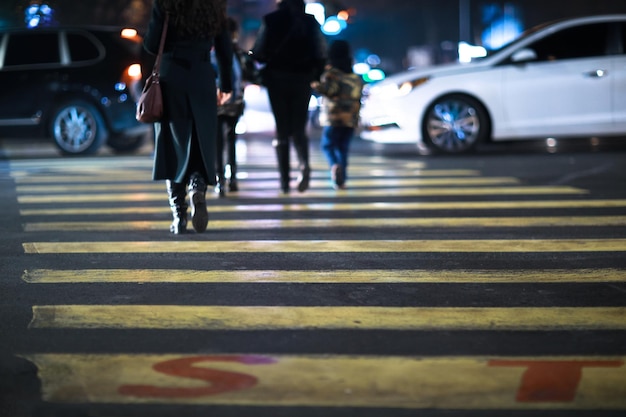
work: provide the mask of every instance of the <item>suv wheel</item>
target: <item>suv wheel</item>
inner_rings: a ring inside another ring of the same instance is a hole
[[[51,134],[56,144],[62,153],[70,155],[91,154],[95,153],[106,141],[108,133],[102,117],[98,110],[93,105],[81,100],[75,100],[64,103],[57,108],[53,114],[51,128]]]

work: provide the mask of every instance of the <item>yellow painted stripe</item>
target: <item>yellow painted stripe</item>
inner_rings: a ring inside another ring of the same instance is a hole
[[[39,169],[85,172],[106,170],[114,172],[119,171],[136,171],[140,169],[152,170],[153,158],[149,156],[139,156],[137,157],[106,157],[94,159],[78,159],[74,160],[60,159],[14,160],[8,162],[13,171]],[[351,159],[351,167],[371,170],[377,167],[388,167],[412,169],[423,169],[427,166],[425,162],[413,160],[405,161],[394,161],[392,165],[386,157],[353,155]],[[253,158],[246,158],[245,152],[238,161],[239,167],[243,169],[259,166],[276,166],[276,158],[269,153],[265,155],[257,155]],[[327,162],[321,154],[312,154],[310,162],[320,169],[327,166]]]
[[[387,196],[434,196],[507,195],[543,195],[566,194],[587,194],[589,191],[567,186],[521,186],[517,187],[490,187],[470,188],[458,187],[423,189],[382,188],[378,189],[351,189],[335,191],[330,188],[326,190],[310,190],[305,193],[291,193],[289,198],[320,197],[334,195],[350,197]],[[18,196],[19,204],[55,203],[119,202],[163,201],[165,191],[161,193],[142,192],[123,194],[100,194],[34,195]],[[231,199],[242,198],[273,197],[280,194],[278,189],[264,191],[242,190],[231,195]]]
[[[26,160],[13,160],[9,162],[13,176],[38,175],[44,176],[52,172],[70,172],[83,173],[109,171],[123,171],[136,172],[139,170],[145,170],[149,171],[152,167],[152,160],[147,158],[107,158],[69,160],[66,158],[48,159]],[[40,170],[44,170],[43,174]]]
[[[248,330],[309,329],[348,329],[441,330],[626,330],[626,307],[515,307],[493,308],[468,307],[330,307],[238,306],[124,305],[45,305],[33,307],[33,317],[29,328],[134,329]]]
[[[17,184],[43,184],[50,183],[55,184],[62,183],[75,184],[90,183],[95,184],[99,183],[124,182],[134,180],[146,183],[154,183],[146,172],[133,170],[123,172],[106,170],[104,175],[102,169],[92,171],[86,172],[78,172],[74,175],[60,174],[52,176],[48,173],[42,173],[29,171],[11,172],[12,176]],[[355,173],[360,172],[370,178],[387,178],[391,176],[405,176],[413,178],[446,177],[480,177],[480,172],[475,170],[457,169],[444,170],[440,169],[377,169],[370,167],[365,167],[361,169],[354,167]],[[278,173],[274,171],[253,171],[240,168],[236,176],[241,180],[252,179],[278,179]],[[324,178],[328,176],[327,171],[314,171],[312,172],[313,178]],[[157,184],[163,184],[163,181],[156,181]]]
[[[139,165],[151,166],[152,162],[152,158],[147,155],[143,156],[139,155],[133,156],[108,156],[100,158],[86,158],[72,159],[68,160],[63,158],[33,159],[27,160],[13,160],[9,162],[12,167],[23,167],[40,166],[44,168],[49,166],[70,167],[88,167],[96,165],[106,166],[110,167],[127,166],[135,167]]]
[[[133,170],[124,171],[118,170],[114,171],[100,167],[89,171],[77,171],[72,175],[70,170],[63,170],[51,176],[49,172],[15,171],[10,173],[17,184],[64,183],[74,184],[87,183],[106,183],[114,181],[120,181],[124,182],[131,181],[152,182],[150,170],[143,171]],[[446,176],[463,177],[479,176],[480,172],[475,170],[457,169],[444,170],[430,169],[411,169],[399,167],[390,168],[386,167],[378,168],[369,166],[365,167],[350,167],[351,177],[356,180],[359,176],[366,176],[370,178],[378,178],[394,176],[421,177],[442,177]],[[265,179],[278,179],[278,174],[273,168],[264,171],[254,170],[245,167],[237,172],[238,179],[245,179],[249,178],[254,180]],[[313,178],[326,178],[330,174],[325,170],[313,170]],[[156,183],[163,183],[161,180]]]
[[[611,208],[626,207],[626,199],[617,199],[613,200],[557,200],[535,201],[462,201],[440,202],[385,202],[363,203],[339,203],[331,202],[327,203],[269,204],[252,204],[240,205],[236,204],[220,205],[208,205],[208,211],[212,213],[223,212],[250,212],[257,211],[262,212],[326,210],[330,211],[401,210],[480,210],[503,209],[538,209],[561,208]],[[159,207],[98,207],[82,208],[78,207],[62,208],[49,208],[21,209],[19,214],[23,216],[56,215],[115,214],[132,213],[136,214],[153,213],[170,213],[169,207],[164,204]],[[231,203],[230,193],[229,198],[223,201]]]
[[[28,184],[74,182],[81,183],[86,182],[93,183],[115,181],[127,182],[131,180],[150,181],[149,167],[146,171],[128,170],[119,170],[115,171],[98,169],[93,171],[79,172],[74,175],[68,175],[64,172],[55,174],[26,171],[12,171],[11,175],[17,184]],[[406,176],[413,177],[475,177],[480,175],[480,171],[469,169],[412,169],[399,167],[391,169],[387,167],[377,168],[369,166],[357,166],[350,167],[350,171],[356,180],[357,174],[372,177]],[[278,178],[278,174],[274,170],[268,171],[251,171],[249,166],[239,167],[237,174],[239,179],[252,178],[257,179]],[[328,177],[328,171],[313,170],[313,177]]]
[[[506,410],[613,410],[626,410],[626,356],[608,356],[490,357],[486,356],[458,357],[320,355],[273,355],[252,353],[235,355],[127,354],[31,354],[20,355],[35,364],[42,383],[42,396],[44,401],[59,403],[231,405],[252,406],[353,407],[460,410],[464,409],[503,410],[499,415],[507,415]]]
[[[427,252],[516,252],[520,253],[531,252],[626,252],[626,239],[518,239],[516,240],[340,240],[319,240],[313,241],[301,240],[221,241],[217,244],[213,241],[126,241],[104,242],[31,242],[23,243],[24,253],[188,253],[192,252],[205,253],[217,253],[240,252],[254,253],[283,252],[287,253],[310,252]]]
[[[545,283],[557,283],[626,282],[626,269],[608,269],[548,270],[421,270],[417,269],[389,270],[210,270],[132,269],[82,269],[62,270],[38,269],[25,271],[21,278],[26,282],[36,284],[59,283],[117,283],[121,282],[144,283],[348,283],[384,283],[526,283],[530,282]]]
[[[602,226],[626,226],[626,216],[577,216],[575,217],[505,217],[431,218],[384,218],[362,219],[263,219],[241,220],[210,220],[210,226],[211,230],[240,229],[246,230],[257,229],[298,228],[380,227],[529,227]],[[24,224],[24,231],[28,232],[51,231],[106,231],[167,229],[172,221],[134,221],[112,222],[103,221],[97,222],[50,222],[28,223]]]
[[[51,174],[70,177],[74,175],[99,177],[98,176],[132,175],[136,178],[151,178],[152,163],[151,159],[130,159],[126,160],[110,158],[103,158],[99,160],[93,160],[64,161],[60,164],[58,160],[50,159],[41,159],[32,163],[20,163],[23,161],[10,161],[11,175],[17,180],[30,177],[41,177],[45,181],[50,181],[44,178]],[[382,172],[389,173],[397,172],[409,175],[479,175],[480,171],[472,169],[429,169],[425,163],[413,161],[406,162],[396,161],[392,164],[385,158],[355,156],[351,158],[350,172],[357,174],[377,174]],[[266,175],[276,175],[276,160],[272,156],[265,158],[256,158],[252,161],[239,161],[239,167],[238,174],[250,172]],[[323,158],[312,155],[310,161],[313,168],[313,173],[327,173],[329,169],[326,162]],[[292,172],[296,172],[297,167],[292,165]]]
[[[455,186],[482,185],[519,184],[518,180],[514,178],[494,178],[418,178],[400,179],[375,178],[360,180],[350,180],[350,187],[392,186],[396,187],[417,186],[435,186],[450,185]],[[23,185],[16,188],[18,194],[43,193],[110,191],[113,187],[121,193],[130,192],[162,191],[166,188],[162,182],[123,184],[116,184],[109,182],[103,184],[77,184],[55,185]],[[245,189],[271,189],[276,187],[277,177],[275,181],[249,181],[245,183]],[[319,181],[313,180],[310,185],[320,187],[327,186],[329,180]]]

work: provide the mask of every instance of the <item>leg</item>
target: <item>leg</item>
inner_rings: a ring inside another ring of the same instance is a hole
[[[227,126],[227,122],[225,116],[218,116],[217,123],[216,148],[216,172],[218,177],[217,180],[216,190],[221,198],[225,195],[224,180],[224,174],[225,170],[224,163],[224,150],[225,138]]]
[[[289,193],[290,181],[290,158],[289,139],[292,135],[290,119],[290,103],[288,102],[289,92],[289,87],[285,85],[286,83],[272,81],[267,85],[269,99],[276,125],[276,138],[272,143],[276,151],[280,181],[280,187],[283,193]]]
[[[343,167],[338,146],[339,127],[327,126],[323,129],[321,140],[321,144],[322,150],[326,157],[330,166],[330,176],[334,188],[341,188],[344,181]]]
[[[336,138],[336,149],[338,162],[342,169],[342,180],[340,185],[339,183],[340,188],[344,186],[347,179],[347,170],[348,162],[349,146],[352,138],[354,134],[354,128],[348,127],[341,127],[338,135]]]
[[[299,163],[299,167],[300,173],[298,177],[298,192],[304,192],[309,188],[310,176],[309,153],[309,140],[306,135],[299,137],[294,137],[294,148],[295,148]]]
[[[184,183],[177,183],[166,179],[166,186],[168,194],[170,207],[173,215],[173,221],[170,227],[170,231],[175,234],[186,233],[187,219],[186,188]]]
[[[290,185],[290,150],[288,141],[282,141],[278,139],[273,140],[273,145],[276,151],[277,159],[279,168],[280,182],[281,189],[284,194],[289,193]]]
[[[238,188],[236,175],[237,171],[236,148],[236,139],[237,141],[236,127],[239,117],[232,117],[228,119],[227,128],[227,139],[228,147],[227,153],[228,157],[227,161],[230,168],[229,191],[235,192],[238,191]]]
[[[194,173],[191,177],[189,185],[189,199],[191,207],[192,224],[195,231],[199,233],[203,232],[206,230],[208,222],[208,215],[206,203],[206,194],[207,186],[205,180],[201,175]]]
[[[324,154],[328,163],[329,167],[332,167],[333,165],[338,163],[337,157],[335,152],[333,143],[331,135],[332,133],[332,127],[328,126],[325,126],[322,131],[322,134],[320,140],[320,145],[322,153]]]
[[[293,93],[291,111],[291,127],[293,134],[294,147],[298,157],[300,173],[298,179],[298,191],[303,192],[309,188],[310,176],[311,171],[309,161],[309,139],[306,133],[306,129],[308,121],[308,109],[311,92],[310,86],[308,82],[294,86]]]

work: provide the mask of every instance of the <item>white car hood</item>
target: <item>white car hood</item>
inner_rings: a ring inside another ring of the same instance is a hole
[[[468,73],[480,71],[490,68],[493,64],[493,60],[483,60],[467,63],[456,63],[434,66],[407,71],[389,76],[384,80],[374,84],[372,86],[388,84],[389,83],[399,85],[407,81],[415,80],[424,77],[442,77],[454,75],[462,73]]]

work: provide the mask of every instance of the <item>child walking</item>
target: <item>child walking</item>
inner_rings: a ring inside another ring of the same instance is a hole
[[[344,189],[347,177],[348,155],[350,142],[358,125],[363,83],[362,78],[353,73],[352,67],[353,61],[350,45],[345,40],[336,40],[330,44],[328,52],[328,62],[319,82],[312,82],[311,87],[323,96],[322,103],[322,118],[321,123],[323,127],[321,139],[321,148],[329,164],[332,184],[335,189]]]

